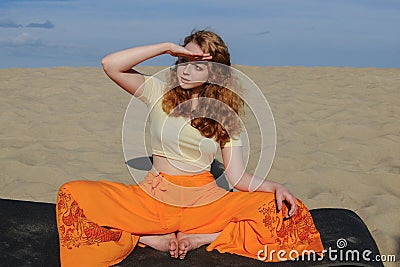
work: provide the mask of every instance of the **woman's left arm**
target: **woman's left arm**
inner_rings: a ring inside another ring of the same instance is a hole
[[[277,207],[279,211],[282,207],[282,203],[285,202],[289,205],[290,208],[287,217],[293,216],[297,211],[296,198],[291,194],[287,188],[282,185],[278,183],[266,180],[251,174],[247,173],[243,164],[243,154],[241,146],[233,146],[231,147],[223,147],[221,150],[225,169],[225,173],[229,182],[237,189],[241,191],[245,191],[252,192],[256,191],[263,192],[271,192],[275,193]]]

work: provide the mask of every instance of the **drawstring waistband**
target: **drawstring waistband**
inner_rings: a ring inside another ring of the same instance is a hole
[[[155,174],[149,171],[144,180],[139,184],[145,191],[158,200],[166,204],[175,206],[186,207],[190,207],[202,205],[209,203],[210,199],[215,200],[220,197],[221,193],[225,194],[227,190],[218,187],[212,174],[208,171],[203,173],[192,175],[170,175],[160,172],[159,174]]]

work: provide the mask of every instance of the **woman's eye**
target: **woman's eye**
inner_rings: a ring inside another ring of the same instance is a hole
[[[197,65],[195,65],[197,71],[202,71],[203,69],[201,66]]]
[[[178,60],[178,64],[188,63],[187,62],[187,60],[185,58],[181,57],[179,57]]]

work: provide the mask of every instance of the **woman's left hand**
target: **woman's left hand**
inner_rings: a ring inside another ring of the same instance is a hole
[[[279,211],[282,209],[282,203],[284,203],[289,206],[288,207],[289,211],[285,218],[289,218],[296,214],[297,210],[296,199],[289,191],[287,188],[280,184],[278,184],[277,186],[276,184],[275,195],[277,207]]]

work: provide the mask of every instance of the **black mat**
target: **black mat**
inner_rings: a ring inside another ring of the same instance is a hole
[[[170,259],[166,253],[156,251],[150,248],[143,248],[137,247],[130,256],[117,266],[217,266],[330,266],[383,266],[381,262],[375,261],[366,261],[362,256],[363,251],[369,250],[372,252],[368,256],[372,260],[379,252],[374,240],[363,222],[354,212],[343,209],[316,209],[311,211],[317,228],[320,232],[326,249],[330,248],[337,251],[332,251],[331,256],[327,255],[323,260],[316,260],[292,261],[268,264],[255,260],[231,254],[221,254],[216,251],[210,252],[205,252],[205,246],[190,252],[185,260]],[[59,266],[59,253],[58,236],[55,221],[55,204],[0,199],[0,266],[9,267],[38,266],[42,267],[53,266]],[[336,242],[340,239],[348,244],[342,249],[338,249]],[[355,256],[352,250],[357,250],[359,254],[359,261]],[[337,259],[332,261],[333,257]]]

